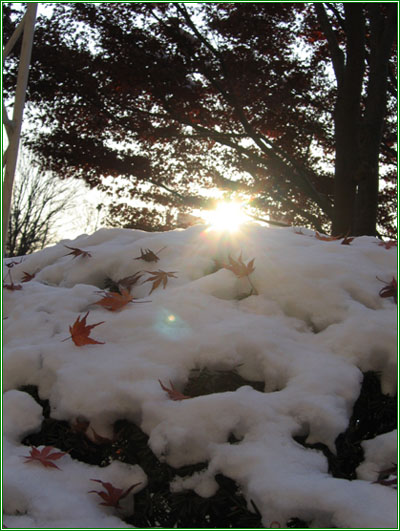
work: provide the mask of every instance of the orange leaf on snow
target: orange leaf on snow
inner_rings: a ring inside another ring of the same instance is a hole
[[[223,268],[230,270],[239,278],[241,278],[249,275],[256,269],[253,267],[255,259],[254,257],[247,265],[243,262],[242,257],[242,252],[237,261],[236,261],[229,256],[229,264],[222,264]]]
[[[177,278],[175,275],[176,272],[167,272],[160,270],[159,270],[155,272],[147,271],[145,272],[150,274],[153,275],[144,282],[153,282],[152,288],[150,292],[150,294],[162,284],[164,289],[166,288],[168,280],[168,278]]]
[[[91,325],[86,325],[86,319],[89,313],[88,311],[83,318],[78,317],[72,326],[69,327],[71,338],[76,346],[81,346],[89,344],[104,344],[104,342],[100,342],[93,339],[89,337],[90,331],[95,327],[99,325],[104,323],[104,321]]]
[[[66,256],[73,255],[74,258],[79,256],[86,257],[91,257],[92,255],[88,252],[78,248],[70,247],[65,245],[63,246],[70,250],[73,251],[63,256]]]
[[[35,447],[31,447],[30,454],[29,456],[21,456],[25,458],[25,463],[30,462],[34,462],[36,461],[41,463],[44,467],[60,469],[53,461],[57,460],[67,454],[64,452],[55,452],[51,453],[54,447],[50,446],[46,446],[40,451]]]
[[[140,483],[132,484],[129,488],[125,490],[114,487],[112,483],[106,482],[96,479],[91,479],[91,481],[98,482],[104,487],[105,491],[97,491],[93,490],[88,493],[95,493],[102,498],[103,502],[100,502],[100,505],[112,507],[119,508],[119,502],[129,494],[134,487],[140,485]]]
[[[128,290],[122,290],[121,294],[114,292],[104,292],[104,297],[100,300],[94,303],[104,307],[105,308],[110,311],[115,311],[119,310],[135,299],[130,294]]]
[[[191,398],[190,396],[187,396],[181,393],[175,389],[171,381],[170,380],[170,384],[171,388],[167,388],[166,385],[165,387],[161,381],[162,380],[158,380],[162,389],[166,392],[168,393],[170,399],[175,400],[173,401],[178,401]]]

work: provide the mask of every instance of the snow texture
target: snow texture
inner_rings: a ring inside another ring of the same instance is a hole
[[[355,481],[332,478],[323,452],[300,446],[292,437],[306,434],[308,443],[322,442],[335,452],[334,439],[347,428],[355,400],[359,394],[363,371],[380,371],[383,392],[394,394],[397,388],[396,307],[391,298],[380,298],[379,291],[396,276],[396,248],[386,249],[373,237],[355,238],[350,245],[318,240],[312,231],[263,227],[250,223],[234,234],[214,232],[201,225],[160,234],[109,228],[68,240],[24,258],[21,264],[12,267],[13,282],[20,283],[25,271],[36,276],[19,291],[4,291],[4,501],[5,524],[12,528],[131,528],[108,508],[99,505],[90,479],[108,480],[122,489],[141,481],[134,494],[147,484],[142,468],[114,461],[105,468],[84,464],[66,455],[56,462],[62,470],[45,468],[38,463],[23,462],[30,449],[20,443],[25,435],[40,430],[41,408],[28,394],[17,390],[24,385],[37,385],[40,397],[50,401],[52,418],[72,421],[84,417],[101,436],[111,436],[114,421],[127,418],[149,435],[149,445],[158,458],[174,467],[208,461],[207,469],[190,477],[174,479],[172,490],[192,489],[205,498],[214,494],[218,486],[213,477],[220,472],[237,482],[248,502],[252,499],[262,514],[265,528],[272,522],[285,522],[294,515],[308,522],[311,528],[396,528],[396,491],[373,482],[380,468],[390,466],[396,458],[396,434],[387,434],[364,443],[365,457]],[[246,380],[265,380],[264,393],[246,385],[233,392],[216,393],[176,402],[160,387],[159,380],[182,391],[192,369],[235,370]],[[147,272],[132,289],[133,296],[148,303],[131,303],[119,311],[110,312],[94,303],[100,299],[106,277],[116,281],[140,271]],[[105,321],[91,331],[91,337],[105,343],[77,347],[69,338],[69,326],[89,311],[87,325]],[[255,270],[249,277],[237,278],[232,271],[215,266],[241,255],[246,264],[255,257]],[[150,272],[161,270],[177,275],[151,293]],[[142,249],[160,253],[158,263],[136,260]],[[91,257],[72,257],[65,245],[89,251]],[[234,445],[226,442],[231,432],[240,442]]]

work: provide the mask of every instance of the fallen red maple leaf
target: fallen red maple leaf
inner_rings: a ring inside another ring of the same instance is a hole
[[[162,281],[163,285],[163,289],[165,289],[168,281],[168,278],[177,278],[175,275],[176,272],[166,272],[161,270],[155,271],[157,272],[146,271],[146,273],[153,275],[144,282],[153,282],[152,288],[149,294],[151,294],[161,283]]]
[[[222,267],[231,271],[239,278],[245,277],[252,273],[255,269],[253,266],[255,259],[254,257],[247,265],[243,262],[242,257],[242,252],[236,262],[230,255],[229,258],[229,264],[222,264]]]
[[[35,447],[31,447],[30,454],[29,456],[21,456],[25,458],[25,463],[30,462],[34,462],[36,461],[41,463],[45,467],[60,469],[53,461],[57,460],[67,454],[64,452],[55,452],[51,453],[54,447],[50,446],[46,446],[41,450],[39,450]]]
[[[140,485],[140,483],[132,484],[129,488],[125,490],[114,487],[111,482],[104,482],[100,480],[96,479],[91,479],[91,481],[97,482],[101,484],[105,489],[105,491],[97,491],[93,490],[88,493],[95,493],[105,501],[99,503],[99,505],[107,506],[117,508],[119,508],[119,502],[129,494],[134,487]]]
[[[155,262],[159,261],[159,257],[156,255],[161,252],[166,247],[163,247],[155,253],[149,249],[145,249],[144,253],[142,248],[140,249],[141,253],[141,255],[140,256],[135,258],[135,260],[139,260],[141,259],[147,262]]]
[[[19,284],[15,284],[13,283],[9,284],[3,283],[3,288],[4,288],[11,291],[21,290],[22,288],[23,287]]]
[[[79,256],[86,257],[91,257],[92,255],[88,252],[78,248],[70,247],[65,245],[63,246],[70,250],[73,251],[63,256],[66,256],[73,255],[74,258]]]
[[[380,297],[385,298],[393,297],[395,303],[397,303],[397,280],[393,277],[391,282],[386,284],[379,292]],[[377,277],[377,279],[383,282],[382,280]]]
[[[93,339],[89,337],[90,331],[95,327],[99,325],[104,323],[104,321],[91,325],[86,325],[86,319],[89,313],[89,310],[81,320],[79,316],[78,317],[72,326],[69,327],[70,334],[72,339],[76,346],[81,346],[89,344],[104,344],[104,342],[100,342]],[[64,341],[71,338],[66,338]]]
[[[130,290],[133,285],[137,283],[139,279],[143,276],[141,272],[138,272],[134,274],[124,278],[120,279],[117,283],[119,287],[124,288]]]
[[[181,393],[175,389],[171,381],[170,380],[170,384],[171,388],[170,389],[163,385],[162,381],[158,380],[162,389],[168,393],[169,397],[170,398],[175,401],[178,401],[191,398],[190,396],[187,396]]]
[[[121,293],[111,292],[104,292],[103,291],[104,295],[102,299],[94,303],[104,307],[105,308],[110,311],[117,311],[125,306],[129,303],[134,301],[134,297],[130,295],[129,290],[122,290]]]
[[[391,241],[383,241],[378,243],[379,246],[384,247],[388,250],[392,248],[393,247],[397,247],[397,241],[393,240],[389,240]]]
[[[30,274],[26,272],[22,272],[24,273],[24,277],[23,275],[21,282],[24,283],[31,281],[35,276],[35,274]]]
[[[344,245],[350,245],[351,243],[354,239],[354,237],[347,237],[347,236],[342,240],[341,244]]]
[[[338,240],[342,238],[342,236],[327,236],[320,234],[316,231],[315,234],[315,238],[321,241],[334,241]]]

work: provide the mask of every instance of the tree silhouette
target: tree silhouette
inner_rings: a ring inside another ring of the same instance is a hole
[[[63,183],[56,177],[50,174],[45,174],[33,165],[28,156],[21,155],[15,180],[10,216],[7,242],[5,250],[8,257],[22,256],[44,248],[48,244],[52,242],[55,235],[56,223],[70,208],[74,206],[73,201],[75,192],[69,188],[67,183]]]

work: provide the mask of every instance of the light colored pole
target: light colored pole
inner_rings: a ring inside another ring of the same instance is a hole
[[[4,172],[2,201],[3,209],[3,251],[6,244],[14,178],[17,162],[26,92],[33,41],[37,8],[37,3],[28,3],[27,10],[23,19],[3,51],[3,59],[11,50],[13,46],[17,41],[20,34],[23,32],[22,45],[18,71],[12,121],[8,118],[4,105],[3,107],[3,122],[6,128],[9,144],[4,155],[5,170]]]

